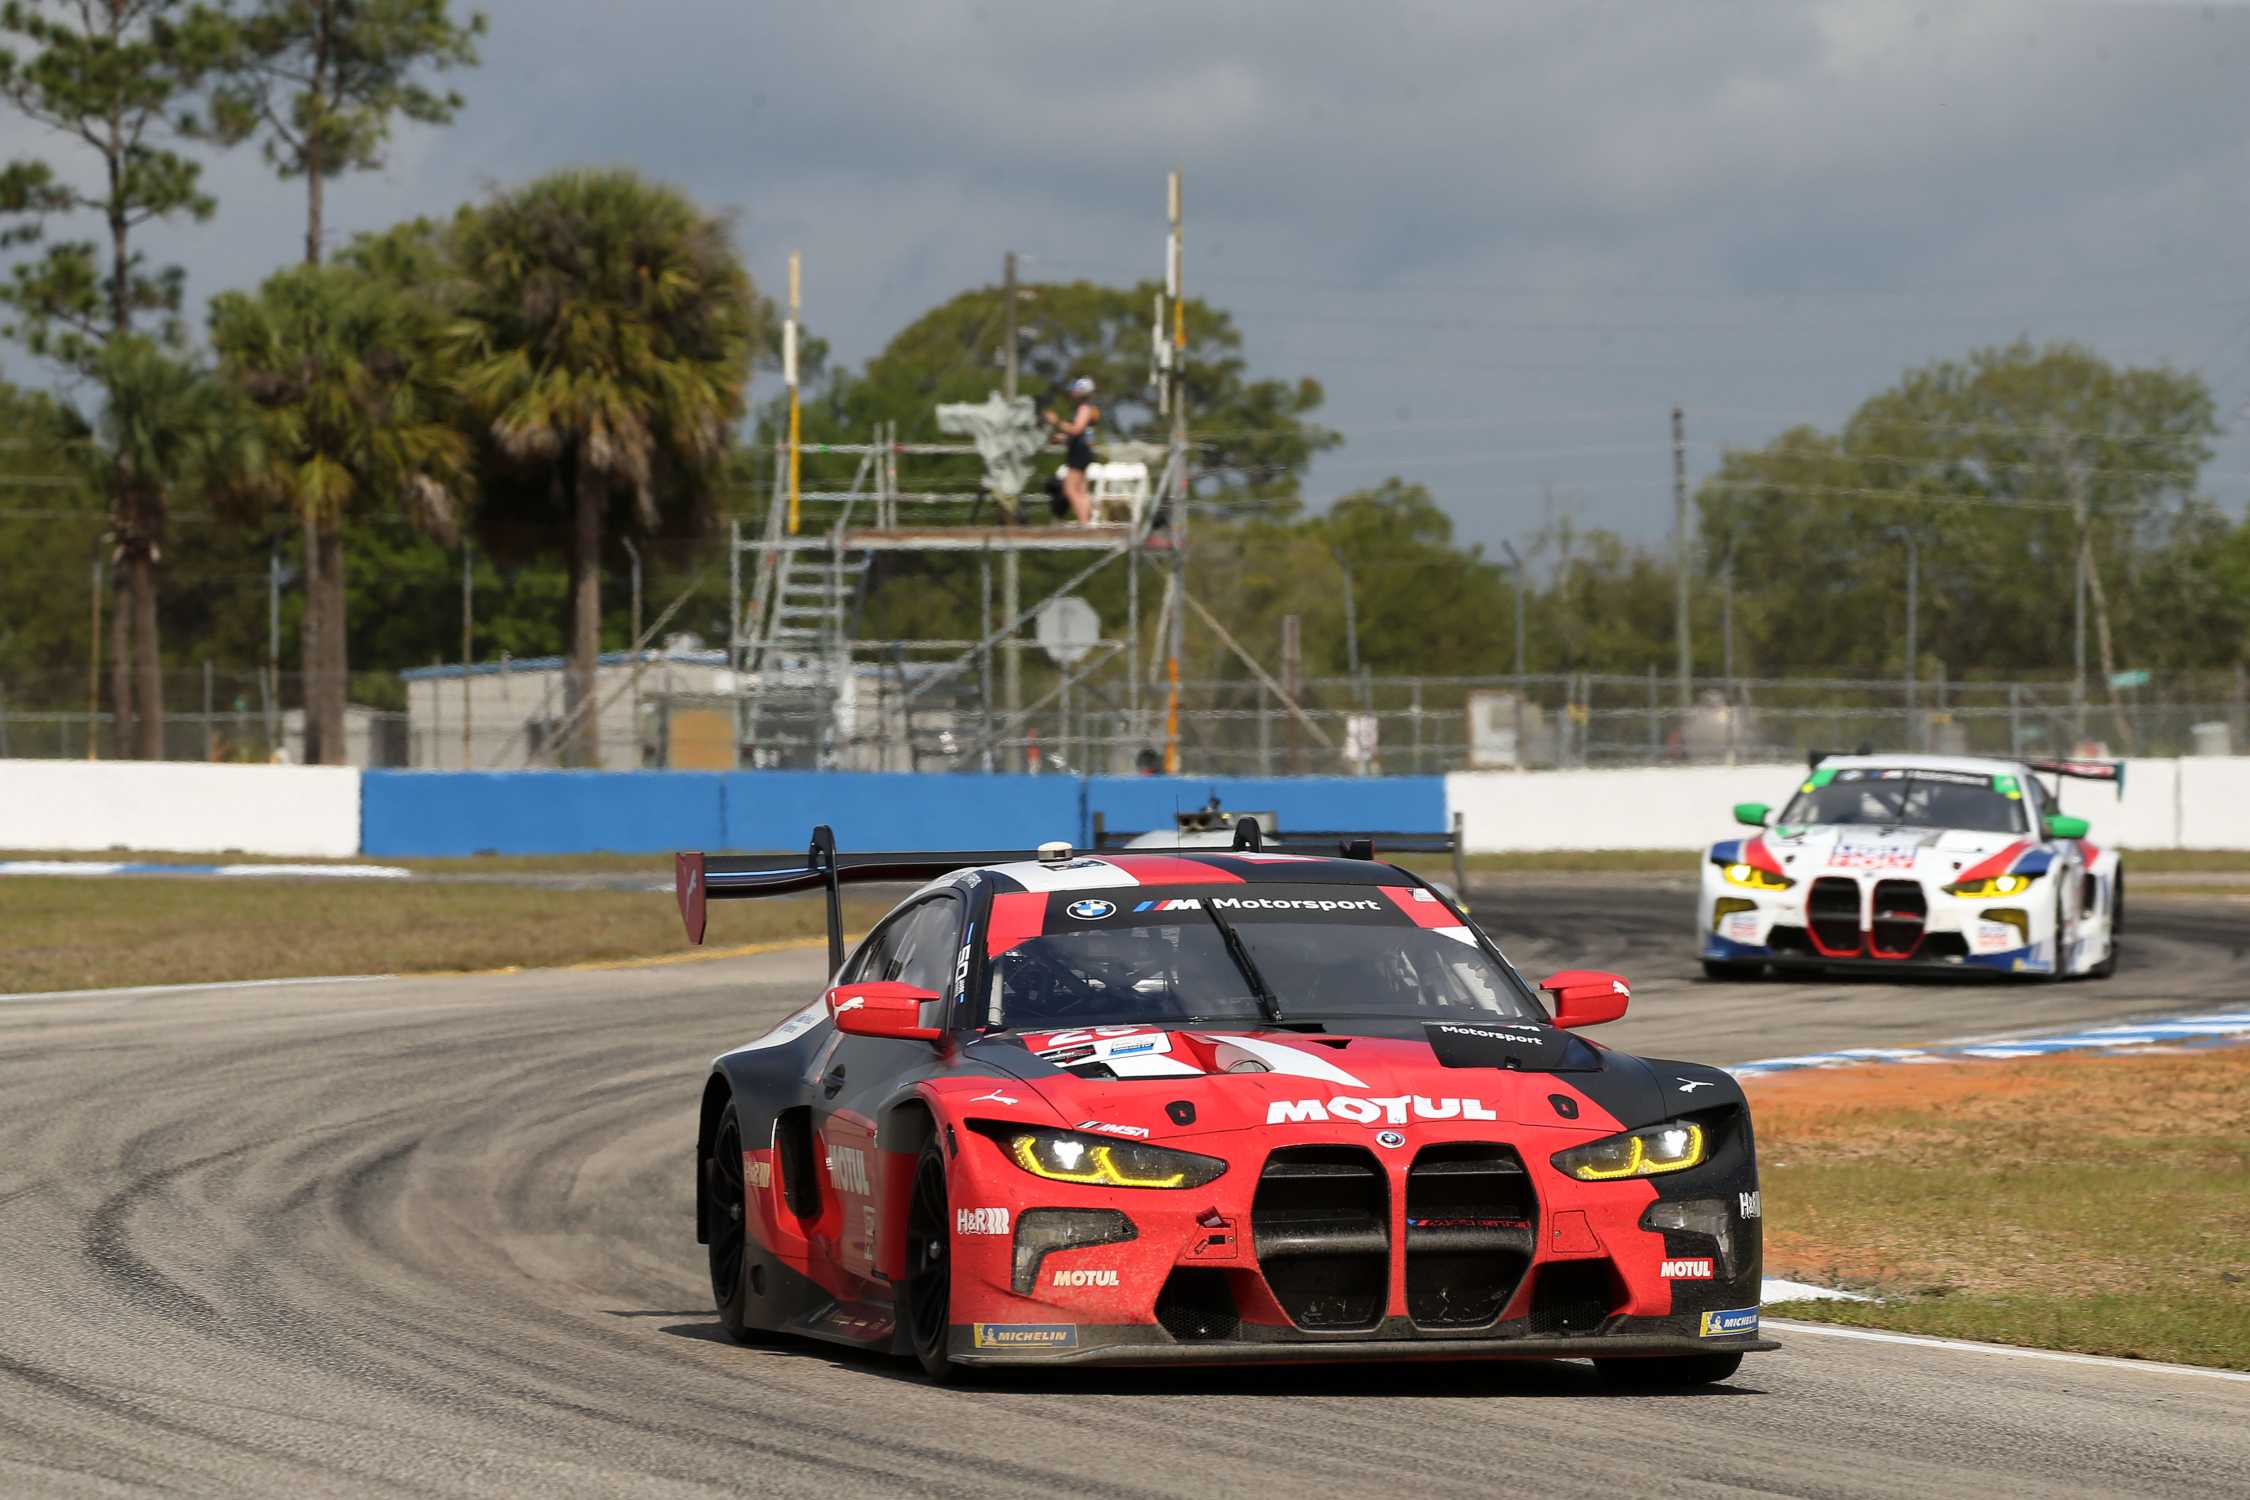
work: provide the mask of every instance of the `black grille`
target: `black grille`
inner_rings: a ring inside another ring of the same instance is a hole
[[[1808,895],[1807,906],[1808,925],[1817,948],[1827,957],[1857,956],[1862,948],[1860,888],[1856,880],[1845,878],[1826,877],[1815,880]]]
[[[1913,956],[1923,937],[1927,913],[1926,895],[1918,881],[1884,880],[1876,884],[1871,923],[1871,945],[1874,956],[1882,958],[1905,958]]]
[[[1539,1273],[1533,1291],[1529,1332],[1535,1336],[1579,1334],[1596,1331],[1609,1314],[1615,1293],[1613,1278],[1606,1262],[1580,1262],[1548,1265]]]
[[[1528,1267],[1536,1245],[1536,1202],[1520,1160],[1509,1146],[1480,1143],[1452,1143],[1423,1149],[1409,1169],[1406,1193],[1406,1290],[1409,1315],[1418,1326],[1456,1328],[1484,1326],[1497,1320]]]
[[[1389,1266],[1389,1206],[1384,1174],[1375,1159],[1363,1149],[1344,1146],[1310,1146],[1279,1149],[1268,1158],[1253,1202],[1252,1227],[1257,1260],[1276,1302],[1299,1329],[1336,1331],[1371,1328],[1380,1321],[1386,1297]]]
[[[1184,1342],[1233,1339],[1241,1327],[1236,1302],[1224,1271],[1184,1267],[1175,1269],[1167,1279],[1157,1298],[1156,1314],[1159,1324],[1175,1339]]]

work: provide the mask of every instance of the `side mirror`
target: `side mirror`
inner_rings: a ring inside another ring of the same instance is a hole
[[[941,1028],[922,1025],[921,1006],[941,999],[937,992],[894,981],[872,981],[834,987],[828,995],[829,1009],[840,1033],[897,1039],[936,1041],[943,1035]]]
[[[1762,828],[1766,826],[1771,810],[1769,804],[1757,802],[1742,802],[1734,805],[1733,812],[1734,819],[1739,823],[1749,826]]]
[[[1556,1026],[1564,1028],[1576,1028],[1617,1020],[1625,1014],[1630,995],[1629,985],[1622,977],[1606,971],[1564,970],[1550,975],[1540,983],[1540,988],[1552,997]]]
[[[2086,819],[2062,814],[2051,814],[2044,819],[2044,826],[2047,837],[2059,839],[2084,839],[2090,831],[2090,825]]]

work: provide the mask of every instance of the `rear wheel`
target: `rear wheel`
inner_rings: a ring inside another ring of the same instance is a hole
[[[1701,963],[1706,978],[1716,981],[1750,981],[1762,978],[1767,967],[1761,962],[1753,961],[1705,959]]]
[[[1594,1360],[1597,1371],[1606,1384],[1616,1389],[1647,1390],[1685,1388],[1724,1381],[1735,1374],[1744,1358],[1741,1352],[1644,1358],[1598,1358]]]
[[[963,1379],[968,1370],[949,1357],[952,1228],[945,1162],[939,1143],[933,1138],[923,1151],[917,1165],[907,1221],[907,1280],[903,1302],[912,1344],[918,1362],[934,1382],[949,1383]]]
[[[754,1342],[764,1338],[764,1330],[752,1328],[747,1321],[749,1243],[746,1222],[746,1198],[740,1126],[732,1099],[722,1111],[711,1154],[703,1162],[710,1219],[708,1226],[708,1257],[714,1299],[721,1327],[737,1342]]]

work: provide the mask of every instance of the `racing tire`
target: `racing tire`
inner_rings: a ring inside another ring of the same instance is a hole
[[[2116,972],[2119,960],[2119,945],[2124,907],[2125,888],[2121,871],[2115,878],[2110,898],[2111,906],[2107,950],[2102,960],[2089,971],[2088,977],[2099,980],[2111,978]]]
[[[906,1224],[907,1279],[902,1300],[909,1338],[917,1361],[935,1384],[954,1384],[969,1378],[973,1371],[952,1359],[948,1351],[951,1323],[952,1259],[952,1223],[944,1155],[934,1137],[925,1147],[916,1165]]]
[[[748,1299],[750,1247],[746,1221],[746,1197],[740,1127],[734,1102],[730,1099],[722,1111],[710,1155],[701,1162],[711,1214],[707,1247],[713,1294],[721,1329],[737,1343],[764,1343],[771,1335],[748,1321]]]
[[[1606,1385],[1614,1389],[1642,1391],[1685,1388],[1722,1382],[1735,1375],[1743,1359],[1741,1352],[1639,1358],[1595,1358],[1595,1369]]]
[[[2061,983],[2073,977],[2069,970],[2069,951],[2064,934],[2064,905],[2062,892],[2058,885],[2053,904],[2053,924],[2054,962],[2051,972],[2046,976],[2048,983]]]
[[[1703,973],[1707,979],[1715,981],[1747,982],[1760,979],[1766,974],[1766,965],[1759,961],[1707,959],[1702,960]]]

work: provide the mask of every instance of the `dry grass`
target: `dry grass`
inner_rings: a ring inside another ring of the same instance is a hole
[[[27,991],[331,974],[442,971],[537,966],[667,955],[689,951],[670,893],[533,889],[518,886],[139,877],[67,878],[0,878],[0,990]],[[716,947],[815,936],[823,930],[820,900],[810,895],[714,907],[707,940]],[[863,931],[889,904],[878,898],[847,901],[846,928]]]
[[[1795,1304],[1788,1315],[2094,1352],[2250,1368],[2250,1046],[1999,1062],[1873,1067],[1753,1080],[1749,1086],[1760,1139],[1769,1274],[1877,1293],[1884,1304]]]

